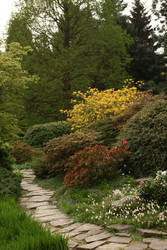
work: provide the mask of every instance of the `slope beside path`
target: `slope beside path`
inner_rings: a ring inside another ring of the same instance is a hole
[[[27,214],[31,216],[36,220],[42,223],[42,227],[49,228],[52,234],[59,232],[61,233],[69,239],[69,249],[72,250],[86,249],[88,250],[92,249],[101,250],[147,250],[167,250],[167,240],[158,239],[154,237],[150,238],[145,238],[141,241],[132,241],[131,237],[125,232],[121,232],[114,234],[110,233],[105,229],[103,227],[87,223],[79,223],[70,218],[65,214],[60,211],[57,207],[55,198],[51,198],[55,192],[41,188],[39,185],[33,183],[35,176],[32,170],[28,169],[29,170],[22,170],[24,177],[21,184],[22,188],[26,193],[21,196],[19,201],[22,208],[26,210]]]

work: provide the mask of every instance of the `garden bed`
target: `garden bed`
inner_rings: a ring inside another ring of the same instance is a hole
[[[166,231],[167,220],[166,211],[166,203],[160,206],[156,201],[144,201],[139,195],[139,190],[141,187],[137,185],[136,180],[129,176],[120,176],[109,181],[103,181],[91,186],[83,188],[66,188],[63,183],[63,179],[61,176],[47,179],[36,179],[35,181],[44,188],[50,189],[55,191],[55,196],[58,201],[59,208],[77,221],[82,222],[88,222],[103,226],[114,232],[116,230],[111,226],[114,224],[129,224],[133,226],[129,230],[134,233],[137,228],[156,229]]]

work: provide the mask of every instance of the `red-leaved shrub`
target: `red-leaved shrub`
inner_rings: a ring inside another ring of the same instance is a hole
[[[55,138],[48,142],[45,148],[44,149],[46,156],[46,166],[51,174],[55,175],[60,174],[65,174],[65,170],[64,167],[67,162],[69,157],[73,155],[77,152],[81,150],[86,146],[90,145],[94,145],[98,142],[96,140],[98,136],[98,133],[94,132],[86,133],[76,132],[69,135],[65,135],[61,137]]]
[[[81,187],[86,185],[91,184],[102,178],[109,178],[119,173],[120,167],[124,160],[130,153],[128,150],[128,146],[125,140],[120,146],[114,147],[110,149],[108,147],[101,145],[88,146],[71,156],[68,161],[65,165],[67,172],[64,178],[64,184],[67,186],[81,186]]]

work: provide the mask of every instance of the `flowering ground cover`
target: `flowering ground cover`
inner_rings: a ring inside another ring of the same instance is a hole
[[[156,177],[151,179],[141,186],[136,185],[136,180],[129,176],[120,176],[109,181],[104,181],[90,187],[80,188],[74,188],[66,189],[60,179],[58,180],[57,184],[55,184],[58,177],[44,180],[36,180],[41,186],[55,190],[55,195],[58,200],[59,208],[67,213],[78,221],[92,223],[104,226],[112,230],[112,224],[118,223],[121,224],[129,224],[133,225],[132,231],[134,232],[136,228],[154,228],[164,230],[166,230],[167,220],[167,203],[158,201],[155,196],[148,200],[143,195],[144,190],[147,188],[151,194],[156,188],[160,189],[161,183],[167,192],[166,172],[158,172]],[[155,183],[147,187],[150,182]],[[164,199],[164,195],[160,198]]]

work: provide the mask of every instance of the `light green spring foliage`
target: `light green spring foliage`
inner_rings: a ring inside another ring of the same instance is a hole
[[[18,43],[9,44],[6,52],[0,51],[0,137],[5,141],[12,141],[16,140],[21,132],[21,130],[18,125],[18,118],[23,120],[24,112],[23,99],[24,91],[30,82],[35,82],[39,79],[35,76],[29,76],[27,72],[23,70],[21,64],[24,56],[30,51],[29,47],[22,48]]]

